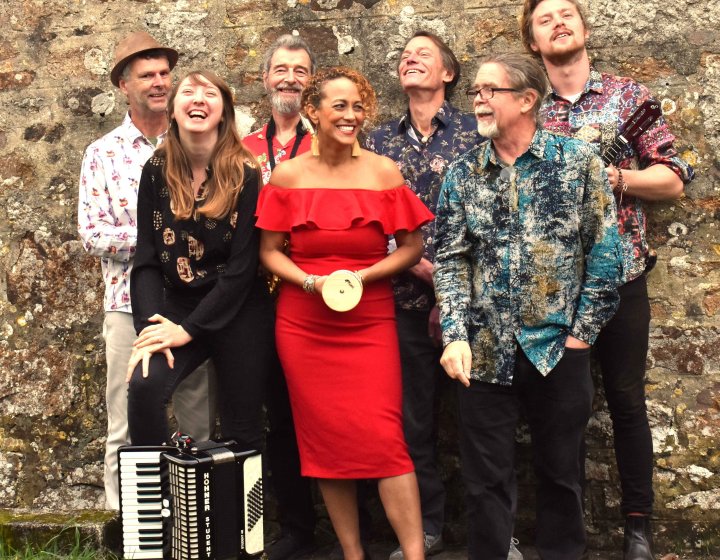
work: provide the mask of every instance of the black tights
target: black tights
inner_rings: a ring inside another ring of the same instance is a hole
[[[155,354],[151,357],[148,377],[143,379],[141,363],[135,368],[129,385],[128,406],[128,418],[130,437],[133,445],[156,445],[168,441],[169,433],[166,412],[167,405],[177,385],[208,358],[213,360],[217,376],[218,396],[222,437],[235,439],[244,449],[262,449],[263,432],[261,416],[268,370],[277,362],[274,340],[274,310],[271,300],[261,301],[249,298],[237,316],[219,332],[193,340],[185,346],[172,349],[175,361],[173,370],[169,368],[164,354]]]

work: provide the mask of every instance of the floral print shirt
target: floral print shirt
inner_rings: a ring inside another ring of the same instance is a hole
[[[444,344],[460,340],[469,342],[473,354],[471,379],[507,385],[512,383],[517,345],[543,375],[548,375],[563,355],[568,334],[592,345],[600,329],[613,315],[619,302],[617,287],[622,280],[622,250],[616,222],[615,205],[602,161],[585,142],[537,130],[527,151],[508,167],[496,155],[491,141],[486,141],[456,160],[446,173],[437,207],[435,280]]]
[[[435,130],[428,138],[420,138],[411,124],[409,112],[398,120],[386,123],[372,132],[366,142],[368,149],[394,160],[409,186],[434,214],[441,185],[447,166],[456,158],[477,144],[482,138],[477,131],[477,123],[473,114],[462,112],[445,101],[433,119]],[[406,271],[394,279],[395,303],[402,309],[428,311],[435,303],[434,288]],[[424,257],[433,263],[435,254],[433,243],[435,226],[433,221],[422,227],[425,250]]]
[[[136,222],[138,187],[142,170],[146,162],[154,154],[155,146],[136,128],[128,112],[121,125],[88,146],[83,159],[79,184],[78,223],[78,232],[86,250],[91,254],[100,258],[105,287],[104,300],[104,310],[131,313],[130,288],[130,276],[137,242]],[[163,135],[157,140],[162,141]]]
[[[620,126],[625,123],[636,109],[651,97],[650,92],[643,86],[631,79],[602,73],[591,67],[589,78],[579,98],[573,104],[553,91],[545,100],[541,111],[545,119],[544,125],[547,130],[588,141],[601,153],[612,144]],[[692,167],[681,159],[673,145],[675,138],[670,131],[665,120],[661,117],[632,144],[628,146],[618,166],[622,169],[644,169],[652,165],[661,164],[668,166],[687,184],[695,176]],[[624,256],[627,281],[637,278],[645,269],[645,259],[649,249],[646,238],[646,215],[642,200],[626,194],[621,196],[616,192],[616,201],[618,205],[618,227],[624,243]]]

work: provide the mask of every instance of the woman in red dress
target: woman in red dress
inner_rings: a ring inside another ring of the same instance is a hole
[[[276,330],[277,347],[287,380],[296,428],[303,475],[317,478],[329,514],[347,560],[361,560],[364,555],[359,536],[355,479],[378,478],[380,498],[408,560],[423,559],[423,538],[417,482],[402,432],[400,364],[390,277],[418,263],[423,250],[419,227],[433,216],[407,186],[393,161],[360,148],[356,138],[364,122],[376,113],[375,94],[365,77],[348,68],[334,68],[316,73],[303,91],[303,107],[316,129],[312,151],[278,165],[259,198],[257,224],[262,230],[260,257],[264,265],[283,280],[278,303]],[[327,276],[338,270],[346,270],[347,290],[363,293],[355,307],[345,312],[333,310],[325,302],[332,289]],[[387,238],[394,234],[398,249],[387,255]]]

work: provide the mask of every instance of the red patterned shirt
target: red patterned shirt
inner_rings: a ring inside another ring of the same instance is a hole
[[[268,123],[261,129],[246,136],[243,140],[244,146],[254,154],[262,170],[263,185],[268,183],[272,172],[272,168],[268,152]],[[293,137],[284,145],[279,142],[274,135],[271,140],[275,164],[290,159],[297,136]],[[294,155],[299,155],[310,150],[311,135],[307,133],[302,136]],[[302,126],[302,123],[298,123],[298,128]]]
[[[573,104],[553,91],[544,101],[542,114],[545,118],[544,128],[553,132],[579,138],[592,143],[601,154],[613,141],[620,126],[626,122],[636,108],[651,97],[648,89],[629,78],[601,73],[591,66],[589,78],[579,98]],[[662,116],[652,127],[626,148],[618,167],[624,169],[643,169],[658,164],[667,165],[687,184],[695,177],[692,167],[680,158],[673,144],[675,139]],[[621,198],[616,194],[618,206],[618,227],[623,240],[626,280],[629,281],[641,275],[645,268],[645,258],[648,252],[646,236],[646,215],[642,200],[626,194]]]

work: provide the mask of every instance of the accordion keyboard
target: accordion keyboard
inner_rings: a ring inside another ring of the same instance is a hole
[[[160,467],[160,457],[163,451],[168,451],[167,447],[119,450],[120,485],[120,500],[123,540],[123,558],[130,560],[163,559],[162,493]]]

